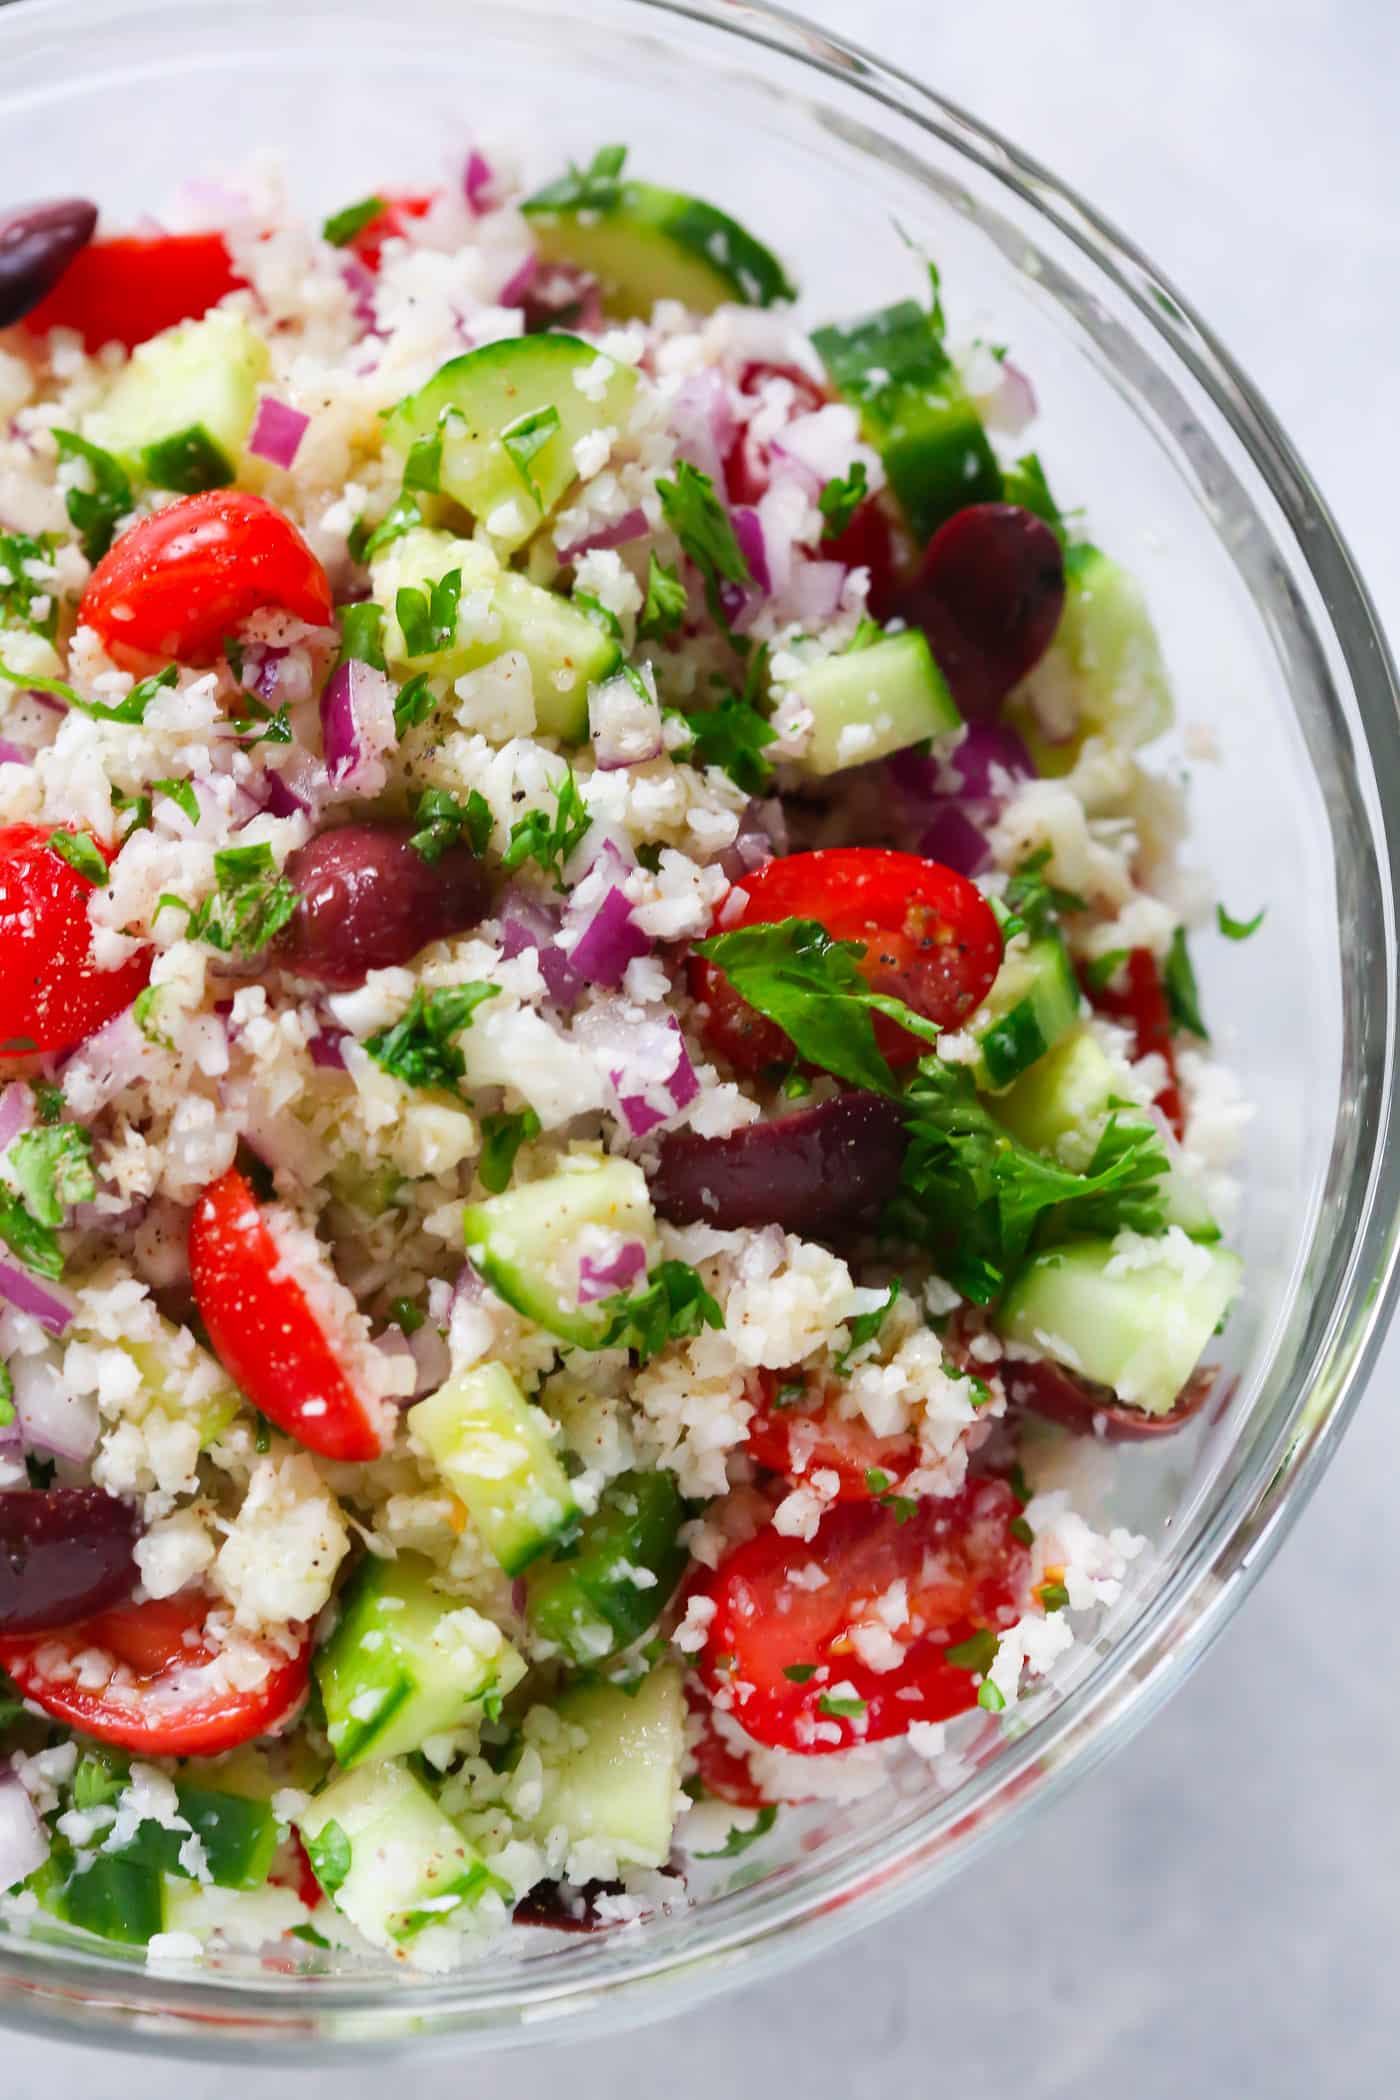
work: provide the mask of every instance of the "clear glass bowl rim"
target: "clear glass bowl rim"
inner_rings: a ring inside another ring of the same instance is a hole
[[[817,1869],[777,1915],[733,1931],[697,1932],[694,1949],[638,1963],[613,1978],[474,1993],[465,1977],[407,1990],[374,1978],[321,1980],[301,1993],[238,1981],[204,1981],[0,1944],[0,2022],[69,2041],[242,2060],[253,2044],[261,2061],[297,2063],[415,2047],[478,2049],[613,2030],[689,2007],[736,1982],[766,1978],[930,1892],[1129,1737],[1199,1661],[1286,1536],[1319,1481],[1357,1405],[1393,1309],[1400,1247],[1400,1154],[1386,1148],[1397,1077],[1394,899],[1400,887],[1400,837],[1382,802],[1371,821],[1386,974],[1383,1018],[1370,1029],[1383,1051],[1364,1066],[1358,1104],[1377,1140],[1347,1191],[1358,1224],[1323,1340],[1294,1375],[1288,1439],[1271,1471],[1238,1480],[1202,1537],[1096,1672],[964,1790],[957,1843],[898,1834],[872,1846],[859,1865]],[[1374,606],[1335,521],[1274,415],[1209,327],[1139,248],[1046,168],[943,96],[836,33],[762,0],[615,0],[663,35],[667,18],[683,19],[857,88],[983,168],[1070,241],[1138,309],[1170,356],[1186,366],[1247,452],[1282,514],[1321,598],[1377,780],[1400,779],[1400,684]],[[88,0],[17,0],[0,23],[0,50],[41,18],[113,12]],[[171,14],[237,9],[226,0],[161,0]]]

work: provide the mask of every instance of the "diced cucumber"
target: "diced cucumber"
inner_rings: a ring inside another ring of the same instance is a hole
[[[594,1306],[578,1303],[579,1261],[599,1232],[643,1243],[649,1267],[656,1249],[655,1223],[644,1175],[632,1162],[613,1159],[568,1161],[557,1173],[467,1208],[464,1219],[467,1255],[491,1287],[521,1315],[584,1349],[600,1346],[608,1318]]]
[[[452,1732],[480,1713],[481,1702],[490,1694],[505,1695],[524,1675],[524,1663],[493,1622],[433,1588],[431,1565],[413,1554],[401,1554],[392,1562],[368,1556],[347,1587],[337,1628],[316,1657],[315,1672],[325,1711],[327,1735],[338,1763],[347,1770],[369,1759],[384,1760],[416,1749],[433,1736]]]
[[[829,326],[815,330],[811,339],[837,391],[859,410],[864,437],[879,451],[893,492],[921,545],[954,511],[1001,495],[1001,472],[980,420],[929,314],[912,301],[903,301],[846,326]]]
[[[106,1940],[126,1945],[143,1946],[165,1928],[165,1886],[160,1867],[141,1857],[95,1852],[80,1866],[67,1844],[57,1843],[46,1862],[27,1882],[43,1909],[62,1922]]]
[[[1066,554],[1066,600],[1052,650],[1008,701],[1008,715],[1024,735],[1040,772],[1058,776],[1072,769],[1086,736],[1100,733],[1119,746],[1138,747],[1165,733],[1173,723],[1174,705],[1162,650],[1141,586],[1129,572],[1089,543],[1072,546]],[[1055,742],[1046,737],[1034,700],[1037,684],[1045,684],[1055,709],[1072,710],[1076,725],[1072,734]]]
[[[686,1512],[673,1475],[665,1471],[623,1473],[603,1490],[597,1511],[583,1521],[577,1544],[555,1559],[537,1563],[528,1578],[527,1615],[534,1634],[555,1643],[579,1666],[594,1663],[637,1640],[657,1620],[686,1569],[689,1554],[677,1537]]]
[[[1175,1240],[1156,1261],[1128,1264],[1112,1239],[1069,1243],[1033,1257],[1020,1272],[999,1308],[994,1325],[1004,1337],[1033,1346],[1091,1381],[1112,1388],[1121,1401],[1157,1415],[1168,1412],[1235,1297],[1243,1265],[1229,1250]]]
[[[387,416],[386,437],[405,457],[416,442],[442,436],[439,489],[471,512],[501,551],[508,554],[529,539],[578,476],[572,450],[581,437],[604,428],[625,425],[637,375],[573,335],[543,334],[494,342],[449,361],[416,393],[400,402]]]
[[[226,1792],[215,1792],[177,1782],[177,1793],[180,1812],[200,1840],[212,1881],[217,1886],[244,1890],[260,1887],[266,1881],[278,1843],[276,1820],[269,1805]],[[174,1863],[166,1861],[166,1872],[179,1871],[178,1854],[183,1842],[178,1832],[161,1832],[176,1857]]]
[[[567,176],[537,192],[523,203],[539,255],[547,262],[572,264],[597,278],[607,311],[624,318],[648,318],[657,299],[674,299],[693,312],[708,313],[727,301],[763,307],[797,295],[777,258],[729,215],[695,197],[642,182],[619,182],[599,201],[597,192],[581,199],[577,179]]]
[[[601,1392],[565,1371],[550,1376],[537,1395],[540,1404],[560,1425],[565,1446],[584,1467],[599,1471],[607,1478],[624,1471],[632,1454],[630,1402],[620,1396]]]
[[[561,1825],[574,1843],[595,1839],[612,1850],[620,1865],[654,1867],[664,1864],[671,1849],[685,1739],[685,1708],[680,1669],[663,1662],[634,1689],[602,1684],[567,1691],[557,1702],[557,1715],[572,1729],[582,1730],[586,1740],[546,1767],[544,1799],[536,1821],[542,1835]]]
[[[1005,1088],[1079,1022],[1081,992],[1065,945],[1058,933],[1051,933],[1007,954],[985,1002],[967,1026],[980,1045],[976,1084],[985,1089]]]
[[[813,713],[813,731],[801,762],[803,771],[823,777],[879,758],[962,725],[960,715],[921,630],[910,629],[857,650],[827,656],[807,668],[791,681],[789,690]]]
[[[474,1904],[495,1883],[482,1858],[403,1763],[391,1760],[337,1776],[304,1810],[298,1828],[310,1847],[334,1824],[348,1845],[348,1866],[341,1884],[328,1892],[335,1907],[373,1943],[386,1948],[410,1939],[425,1926],[443,1923],[464,1905]]]
[[[270,356],[264,339],[242,318],[215,310],[201,319],[163,332],[137,347],[100,407],[84,420],[84,436],[118,456],[134,475],[158,487],[189,493],[229,484],[236,478],[244,445],[255,417],[258,386],[270,375]]]
[[[346,1153],[337,1158],[326,1178],[328,1187],[337,1202],[367,1218],[378,1218],[394,1206],[405,1177],[390,1162],[366,1163],[358,1153]]]
[[[1166,1225],[1177,1225],[1196,1239],[1218,1239],[1220,1230],[1185,1163],[1173,1134],[1162,1122],[1139,1107],[1124,1104],[1121,1081],[1108,1057],[1090,1032],[1080,1029],[1066,1035],[994,1102],[997,1118],[1024,1144],[1079,1172],[1086,1171],[1109,1115],[1116,1114],[1121,1128],[1150,1125],[1167,1158],[1168,1171],[1159,1184]]]
[[[497,1363],[460,1373],[409,1411],[408,1422],[503,1568],[512,1575],[524,1568],[573,1522],[577,1510],[567,1476],[556,1454],[551,1422],[541,1409],[528,1403],[509,1371]]]

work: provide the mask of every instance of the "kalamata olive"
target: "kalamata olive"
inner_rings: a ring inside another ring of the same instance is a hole
[[[604,1921],[597,1916],[596,1904],[598,1897],[621,1895],[624,1885],[619,1881],[594,1880],[581,1885],[572,1899],[566,1902],[560,1882],[551,1881],[542,1882],[532,1889],[518,1902],[513,1913],[513,1922],[519,1925],[541,1927],[575,1934],[588,1933],[602,1929]]]
[[[77,197],[49,201],[19,208],[0,217],[0,326],[8,326],[22,319],[54,288],[77,253],[90,242],[98,217],[97,205]]]
[[[656,1212],[673,1225],[704,1222],[726,1231],[775,1223],[795,1233],[817,1235],[854,1224],[876,1212],[897,1186],[905,1148],[904,1120],[897,1103],[874,1093],[853,1091],[773,1121],[753,1123],[723,1137],[705,1137],[686,1131],[664,1137],[650,1191]]]
[[[909,624],[922,629],[963,715],[972,718],[991,718],[1013,686],[1039,661],[1052,641],[1063,610],[1065,594],[1064,560],[1059,542],[1047,523],[1022,507],[1003,503],[982,503],[965,508],[946,521],[930,540],[915,578],[900,594],[898,609]]]
[[[1106,1442],[1149,1440],[1176,1432],[1199,1413],[1217,1387],[1218,1371],[1211,1367],[1199,1367],[1188,1380],[1169,1411],[1155,1415],[1121,1401],[1113,1389],[1084,1380],[1048,1360],[1024,1361],[1005,1359],[997,1367],[1009,1402],[1079,1433],[1095,1436]]]
[[[39,1632],[66,1626],[125,1599],[136,1585],[137,1573],[133,1549],[141,1528],[136,1510],[94,1486],[0,1493],[0,1628],[8,1633]]]
[[[484,916],[490,897],[484,866],[466,846],[452,846],[431,862],[410,844],[409,826],[351,825],[322,833],[289,856],[284,872],[298,893],[297,911],[279,940],[280,958],[288,968],[337,989],[361,984],[369,970],[405,964],[428,943],[471,928]]]

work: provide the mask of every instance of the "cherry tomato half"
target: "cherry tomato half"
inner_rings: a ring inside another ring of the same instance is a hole
[[[689,1680],[686,1687],[687,1705],[691,1715],[692,1750],[698,1778],[706,1795],[742,1808],[759,1810],[770,1804],[753,1776],[747,1759],[724,1740],[715,1723],[712,1702]]]
[[[119,1606],[56,1632],[0,1638],[0,1663],[24,1697],[82,1734],[150,1756],[214,1755],[275,1731],[294,1713],[306,1690],[311,1644],[309,1628],[292,1657],[270,1643],[256,1644],[270,1666],[261,1684],[246,1690],[231,1684],[219,1649],[205,1634],[210,1601],[202,1592],[188,1591],[171,1598]],[[83,1658],[82,1680],[94,1675],[86,1659],[99,1653],[111,1657],[112,1674],[101,1687],[79,1679],[78,1658]]]
[[[411,220],[424,218],[435,201],[435,193],[391,195],[386,198],[385,208],[355,233],[347,245],[371,272],[377,272],[381,264],[383,247],[389,239],[404,236]]]
[[[860,1417],[847,1418],[835,1410],[836,1387],[824,1393],[819,1387],[792,1394],[789,1387],[802,1382],[801,1372],[784,1377],[783,1373],[760,1372],[761,1399],[749,1425],[747,1449],[757,1463],[798,1485],[818,1470],[834,1472],[838,1479],[837,1500],[868,1501],[893,1486],[918,1463],[919,1445],[912,1434],[880,1436]]]
[[[227,637],[255,611],[277,608],[316,626],[331,623],[332,594],[325,572],[292,522],[260,496],[229,488],[188,496],[147,517],[119,538],[93,571],[80,608],[80,620],[96,632],[115,660],[134,669],[168,658],[196,666],[216,661]]]
[[[751,1737],[773,1747],[816,1755],[905,1733],[913,1721],[943,1721],[977,1703],[972,1671],[948,1661],[946,1652],[984,1629],[999,1630],[1017,1617],[1029,1582],[1030,1554],[1011,1532],[1021,1506],[1006,1481],[980,1477],[952,1499],[924,1502],[901,1523],[899,1511],[880,1501],[837,1503],[808,1541],[765,1530],[729,1555],[702,1590],[716,1605],[701,1663],[702,1678]],[[852,1630],[866,1624],[891,1636],[905,1652],[891,1668],[877,1670],[857,1654]],[[891,1628],[876,1607],[900,1580],[906,1585],[907,1613],[890,1608]],[[814,1564],[827,1578],[817,1587],[802,1579]]]
[[[1097,1011],[1132,1030],[1134,1059],[1140,1059],[1155,1052],[1163,1057],[1168,1075],[1154,1102],[1179,1139],[1184,1133],[1185,1118],[1184,1105],[1177,1078],[1170,1012],[1157,961],[1149,949],[1136,949],[1130,952],[1119,974],[1123,981],[1121,990],[1109,987],[1087,988],[1091,1003]]]
[[[34,334],[60,326],[78,331],[89,353],[114,340],[131,349],[169,327],[200,316],[244,281],[235,269],[221,232],[128,235],[89,244],[74,259],[55,288],[27,315],[24,326]]]
[[[875,990],[897,998],[943,1028],[953,1029],[984,1000],[1000,965],[1003,942],[993,912],[973,882],[945,867],[910,854],[860,847],[821,850],[773,860],[735,887],[716,917],[723,931],[795,917],[818,921],[833,938],[865,943],[862,973]],[[792,1059],[792,1047],[784,1032],[741,999],[717,965],[696,957],[691,963],[691,994],[709,1007],[704,1037],[743,1071]],[[878,1014],[873,1021],[880,1050],[893,1065],[909,1064],[928,1047],[897,1024]],[[735,895],[745,900],[736,912]]]
[[[232,1168],[204,1191],[192,1210],[189,1234],[189,1265],[195,1300],[217,1356],[253,1404],[282,1430],[322,1456],[349,1461],[367,1461],[379,1456],[381,1445],[373,1403],[358,1392],[331,1345],[299,1282],[283,1266],[279,1249],[242,1174]]]
[[[99,969],[92,960],[92,936],[87,906],[94,884],[47,844],[52,828],[20,824],[0,828],[0,1057],[71,1049],[131,1003],[147,983],[151,956],[144,949],[113,970]],[[98,841],[99,848],[109,860],[113,854]]]
[[[869,498],[858,506],[845,530],[835,538],[821,541],[821,559],[840,562],[847,568],[864,568],[870,573],[866,604],[869,616],[883,623],[896,613],[902,587],[900,542],[890,516],[880,498]]]

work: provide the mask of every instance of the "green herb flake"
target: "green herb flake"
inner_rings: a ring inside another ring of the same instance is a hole
[[[570,161],[567,175],[558,179],[531,201],[551,210],[606,212],[615,206],[621,195],[621,176],[628,152],[626,145],[607,145],[598,149],[585,168]]]
[[[440,428],[435,433],[415,440],[408,453],[403,473],[402,485],[403,491],[439,492],[443,446],[443,434]]]
[[[571,768],[555,788],[556,806],[553,816],[543,810],[531,810],[513,824],[502,865],[509,873],[533,859],[545,873],[552,876],[557,890],[564,891],[563,867],[590,829],[592,821]]]
[[[746,1828],[732,1827],[722,1847],[714,1851],[694,1854],[701,1859],[728,1859],[742,1855],[768,1833],[776,1822],[778,1811],[776,1806],[770,1804],[758,1811],[752,1824]]]
[[[95,887],[105,888],[108,880],[108,867],[103,855],[90,835],[59,827],[49,834],[46,844]]]
[[[13,1381],[7,1366],[0,1364],[0,1427],[7,1427],[15,1420],[16,1414]]]
[[[86,560],[95,565],[110,548],[118,522],[131,512],[134,500],[130,479],[114,455],[74,432],[56,429],[51,432],[56,442],[60,460],[81,460],[89,470],[91,487],[69,486],[65,492],[65,506],[70,522],[78,533]]]
[[[523,414],[500,431],[500,444],[541,513],[545,508],[543,496],[532,471],[533,461],[556,436],[562,426],[559,411],[552,403]]]
[[[1034,1534],[1030,1525],[1023,1515],[1018,1515],[1008,1526],[1011,1536],[1019,1543],[1028,1548],[1032,1546],[1034,1541]]]
[[[859,621],[843,654],[857,653],[876,644],[884,638],[884,627],[867,615],[863,615]]]
[[[901,1288],[899,1280],[895,1279],[890,1285],[884,1301],[869,1311],[858,1314],[848,1322],[850,1338],[846,1348],[834,1359],[833,1367],[838,1376],[845,1376],[854,1356],[877,1337],[884,1322],[899,1296]]]
[[[1184,929],[1178,926],[1174,932],[1166,960],[1162,967],[1162,984],[1174,1029],[1189,1031],[1206,1041],[1210,1037],[1201,1015],[1198,988],[1189,953]]]
[[[746,587],[754,580],[736,537],[729,512],[716,493],[711,478],[694,468],[687,460],[679,460],[673,479],[659,479],[656,485],[664,516],[685,552],[702,577],[708,609],[714,621],[728,632],[728,621],[724,611],[720,587],[723,582]]]
[[[130,1783],[130,1765],[125,1757],[105,1749],[93,1748],[84,1751],[74,1769],[71,1784],[72,1805],[77,1810],[86,1812],[114,1804]]]
[[[1216,914],[1218,929],[1225,938],[1237,942],[1247,940],[1258,930],[1266,915],[1266,908],[1261,908],[1250,920],[1238,920],[1231,915],[1223,905],[1217,904]]]
[[[0,532],[0,615],[7,623],[17,623],[52,641],[57,629],[59,600],[56,583],[50,578],[37,578],[30,574],[30,564],[50,570],[57,543],[52,534],[35,537],[21,533]]]
[[[317,1949],[328,1950],[330,1946],[329,1940],[308,1922],[289,1928],[289,1935]]]
[[[401,742],[409,729],[420,725],[435,709],[437,698],[426,673],[419,672],[398,691],[393,708],[396,738]]]
[[[61,1122],[66,1105],[61,1089],[49,1082],[37,1079],[30,1082],[31,1090],[35,1098],[41,1123],[45,1125],[52,1125]]]
[[[994,1663],[999,1643],[998,1635],[990,1628],[982,1628],[967,1639],[944,1649],[945,1659],[950,1666],[984,1676]]]
[[[532,1108],[519,1111],[504,1111],[485,1115],[481,1117],[482,1147],[477,1168],[478,1177],[486,1190],[493,1195],[502,1193],[508,1187],[521,1146],[539,1136],[541,1129],[540,1119]]]
[[[158,900],[157,911],[168,905],[188,913],[187,938],[199,940],[221,953],[251,956],[260,953],[293,917],[298,899],[294,887],[277,869],[269,843],[265,843],[225,849],[213,855],[217,893],[193,911],[179,899],[167,893]]]
[[[817,1702],[819,1713],[834,1718],[859,1719],[867,1713],[868,1706],[866,1701],[857,1697],[826,1693],[821,1693]]]
[[[871,1494],[877,1497],[883,1496],[893,1484],[891,1476],[876,1468],[868,1468],[865,1473],[865,1483]]]
[[[414,495],[401,493],[382,520],[373,525],[363,516],[355,522],[347,538],[347,550],[352,560],[358,564],[366,564],[395,540],[421,527],[424,522],[422,507]]]
[[[387,670],[383,644],[384,609],[371,599],[342,606],[337,613],[341,635],[339,663],[358,661],[382,672]]]
[[[1007,1701],[1000,1689],[990,1678],[986,1678],[979,1688],[977,1703],[981,1709],[994,1713],[1004,1711]]]
[[[823,540],[835,540],[844,533],[868,492],[868,477],[864,461],[857,459],[845,477],[832,477],[825,484],[818,497],[818,507],[825,524]]]
[[[500,991],[498,985],[477,982],[431,991],[417,988],[407,1010],[396,1023],[366,1039],[364,1047],[374,1061],[409,1088],[439,1088],[458,1093],[465,1070],[465,1061],[454,1039],[469,1026],[477,1008]]]
[[[343,1885],[351,1872],[352,1854],[350,1840],[339,1823],[333,1819],[326,1822],[318,1833],[304,1840],[306,1852],[316,1878],[325,1893],[332,1897]]]
[[[646,595],[637,630],[639,637],[663,640],[678,630],[684,622],[688,605],[687,590],[676,569],[666,568],[653,550],[649,557]]]
[[[489,842],[494,820],[490,806],[478,789],[470,790],[465,804],[459,802],[447,791],[429,788],[417,798],[413,812],[416,829],[408,842],[429,864],[435,864],[447,850],[465,841],[476,856],[483,855]]]
[[[1015,931],[1028,931],[1033,938],[1041,938],[1055,931],[1060,916],[1086,911],[1089,905],[1078,894],[1054,885],[1046,879],[1045,870],[1052,857],[1052,849],[1047,845],[1022,862],[1008,882],[1004,894],[1004,907],[1011,913]],[[1013,924],[1009,922],[1003,926],[1004,939],[1012,938]]]
[[[762,754],[775,740],[775,732],[755,705],[730,692],[714,707],[687,713],[683,717],[690,735],[690,744],[676,751],[675,757],[700,767],[715,767],[723,771],[741,790],[750,795],[762,795],[772,782],[773,766]]]
[[[174,687],[178,680],[178,668],[172,663],[162,671],[138,682],[123,701],[113,706],[84,700],[70,684],[31,673],[16,673],[0,660],[0,678],[23,689],[44,692],[92,719],[130,726],[141,725],[148,708],[159,692]]]
[[[706,1289],[697,1271],[683,1261],[665,1260],[650,1272],[646,1286],[635,1294],[615,1296],[601,1301],[597,1310],[606,1317],[600,1348],[627,1348],[644,1365],[672,1340],[693,1338],[702,1328],[723,1329],[723,1316],[716,1301]]]
[[[1084,965],[1083,974],[1086,985],[1092,991],[1105,991],[1129,957],[1131,950],[1114,949],[1094,958]]]
[[[27,1130],[12,1142],[4,1157],[5,1172],[23,1200],[32,1218],[42,1227],[59,1228],[73,1204],[92,1201],[96,1194],[96,1181],[92,1163],[92,1134],[72,1122]]]
[[[386,199],[381,195],[373,194],[332,214],[325,219],[322,226],[322,237],[333,246],[342,247],[347,245],[388,208]]]
[[[1042,463],[1035,452],[1023,456],[1003,472],[1004,500],[1030,511],[1048,525],[1063,542],[1066,536],[1064,519],[1051,493]]]
[[[200,809],[195,789],[191,781],[165,777],[152,781],[153,792],[161,794],[175,803],[192,825],[197,825],[200,817]]]
[[[1047,1613],[1065,1609],[1069,1604],[1069,1595],[1066,1586],[1060,1582],[1046,1582],[1041,1585],[1038,1594],[1041,1604]]]
[[[425,1313],[405,1296],[394,1299],[390,1309],[390,1321],[406,1335],[411,1335],[425,1324]]]
[[[396,592],[395,610],[404,639],[405,654],[413,659],[438,654],[450,646],[455,637],[463,574],[459,567],[430,583],[425,591],[403,585]]]
[[[786,1665],[782,1673],[787,1680],[799,1685],[809,1682],[817,1673],[820,1666],[815,1663]]]

